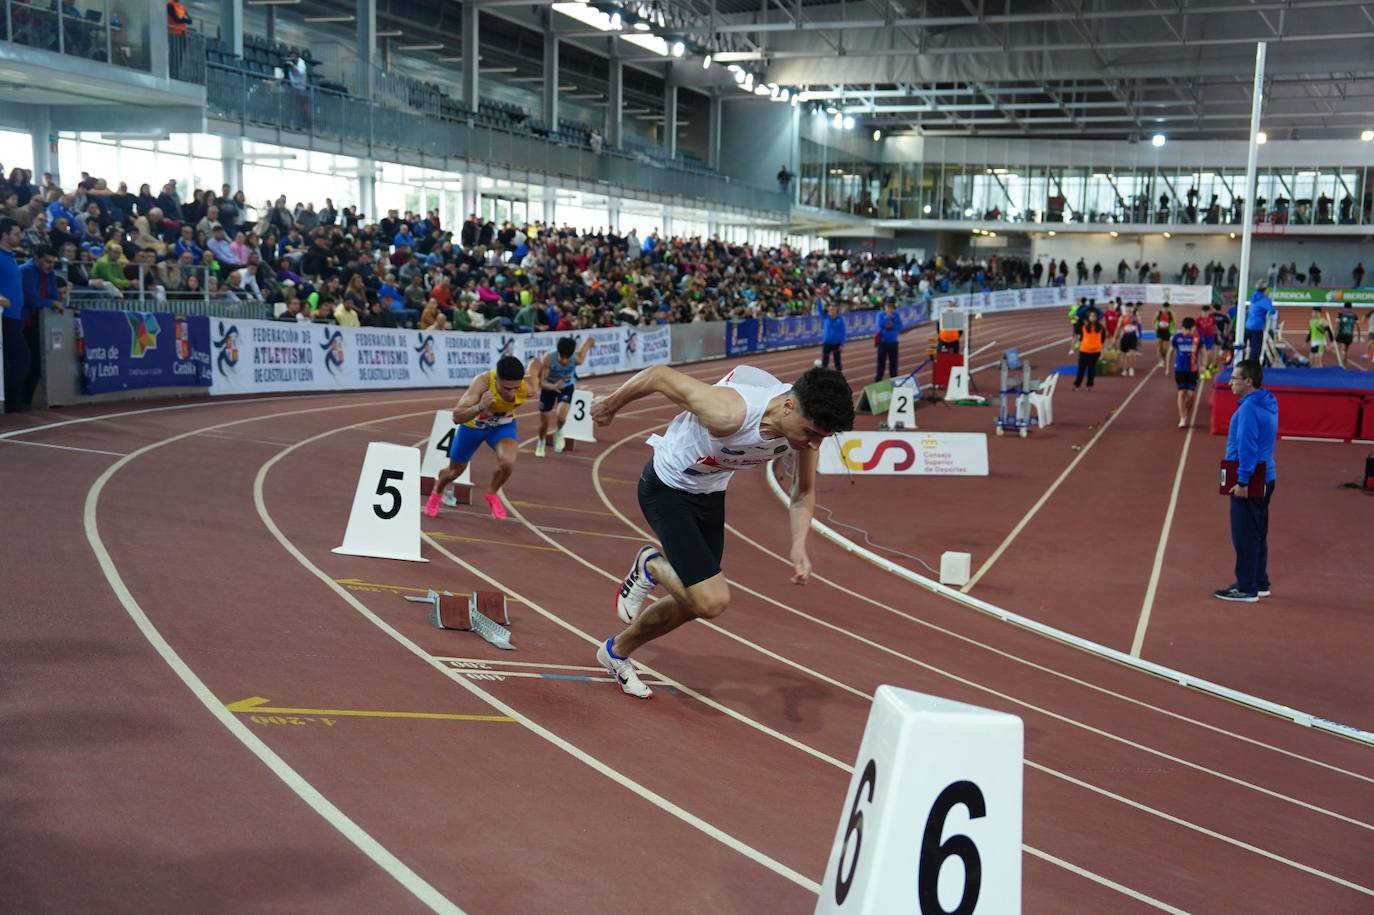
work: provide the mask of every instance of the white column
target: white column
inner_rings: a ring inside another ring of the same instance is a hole
[[[358,209],[366,218],[364,223],[375,223],[379,215],[376,210],[376,166],[374,160],[368,159],[359,159],[357,176],[359,205]]]
[[[1256,61],[1252,93],[1252,107],[1245,188],[1241,260],[1239,270],[1237,296],[1237,313],[1234,331],[1237,346],[1233,361],[1240,362],[1245,353],[1245,323],[1251,281],[1250,276],[1251,246],[1253,230],[1258,148],[1257,138],[1263,99],[1263,77],[1265,65],[1266,43],[1258,42],[1256,50]]]
[[[479,8],[476,0],[468,0],[463,4],[462,19],[462,79],[463,101],[471,110],[476,111],[479,103],[479,69],[480,47],[479,24]]]
[[[372,70],[376,59],[377,45],[377,35],[376,0],[356,0],[355,9],[356,37],[356,46],[358,65],[357,79],[360,90],[365,98],[371,98],[373,94],[373,83]],[[373,214],[368,210],[369,217]]]
[[[232,192],[243,188],[244,163],[243,156],[243,142],[241,138],[231,137],[221,137],[222,159],[222,183],[230,185]]]
[[[610,56],[608,62],[609,73],[608,86],[608,98],[605,129],[605,143],[616,148],[622,147],[623,103],[623,65],[618,56],[617,38],[613,37],[609,39]]]
[[[559,42],[553,31],[553,22],[550,17],[545,24],[543,72],[542,118],[549,130],[557,130],[558,124]]]
[[[618,232],[620,221],[621,203],[620,199],[614,196],[608,197],[608,230],[614,232]]]
[[[243,0],[220,0],[220,37],[221,43],[226,51],[237,56],[242,56],[244,44],[243,37]]]
[[[719,90],[713,90],[710,98],[708,112],[708,166],[714,169],[719,169],[720,165],[722,98]]]
[[[673,215],[671,206],[664,206],[663,211],[662,220],[663,224],[660,231],[661,238],[665,240],[669,238],[673,235]]]
[[[542,202],[543,210],[543,221],[547,227],[555,224],[556,214],[556,189],[547,186],[544,190],[545,195]]]
[[[61,185],[59,160],[57,150],[57,131],[52,127],[51,110],[47,105],[36,105],[29,108],[29,123],[35,183],[41,184],[43,173],[52,173],[55,182]]]
[[[479,213],[480,198],[479,193],[479,178],[476,174],[464,173],[461,180],[462,210],[463,208],[462,219],[466,220],[470,215]]]
[[[678,99],[677,86],[673,81],[672,68],[670,63],[665,74],[664,95],[663,150],[666,157],[672,159],[676,157],[677,145],[677,103]]]

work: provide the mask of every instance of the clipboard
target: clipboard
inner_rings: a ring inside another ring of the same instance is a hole
[[[1239,462],[1232,460],[1221,460],[1220,465],[1219,493],[1224,496],[1230,495],[1230,491],[1238,482]],[[1265,495],[1266,483],[1266,462],[1257,462],[1252,475],[1247,485],[1247,497],[1251,499],[1263,499]]]

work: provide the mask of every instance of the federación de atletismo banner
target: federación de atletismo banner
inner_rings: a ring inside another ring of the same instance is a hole
[[[150,387],[202,387],[211,385],[209,319],[202,316],[180,316],[167,313],[124,311],[106,311],[87,309],[78,319],[83,369],[83,388],[87,395]]]
[[[580,343],[589,334],[595,341],[579,373],[583,376],[629,371],[670,360],[670,327],[621,327],[557,334],[469,333],[342,327],[328,325],[215,318],[209,319],[213,364],[212,395],[252,393],[465,386],[504,355],[514,355],[526,362],[553,349],[559,336],[573,336]]]

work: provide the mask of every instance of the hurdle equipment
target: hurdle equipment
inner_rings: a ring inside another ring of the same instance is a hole
[[[826,868],[824,882],[815,912],[827,915],[914,913],[1017,913],[1021,905],[1023,723],[1016,716],[885,685],[876,692]]]
[[[372,441],[367,447],[342,545],[332,551],[340,554],[423,562],[429,561],[420,554],[420,497],[417,484],[420,474],[420,454],[412,447]]]
[[[493,645],[504,650],[515,650],[508,627],[510,623],[505,594],[500,592],[480,591],[467,595],[455,595],[447,591],[440,593],[430,588],[425,597],[404,595],[406,601],[430,605],[429,621],[435,628],[443,630],[472,631]]]

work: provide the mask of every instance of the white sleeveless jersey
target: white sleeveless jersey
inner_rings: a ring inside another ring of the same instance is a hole
[[[735,470],[763,465],[791,449],[785,438],[763,439],[759,428],[765,409],[772,398],[792,389],[767,372],[750,366],[738,366],[715,385],[732,388],[744,398],[746,409],[745,418],[739,430],[725,437],[714,437],[694,414],[685,411],[676,417],[662,436],[653,435],[647,441],[655,450],[653,461],[655,472],[661,481],[672,488],[692,493],[712,493],[724,490]]]

